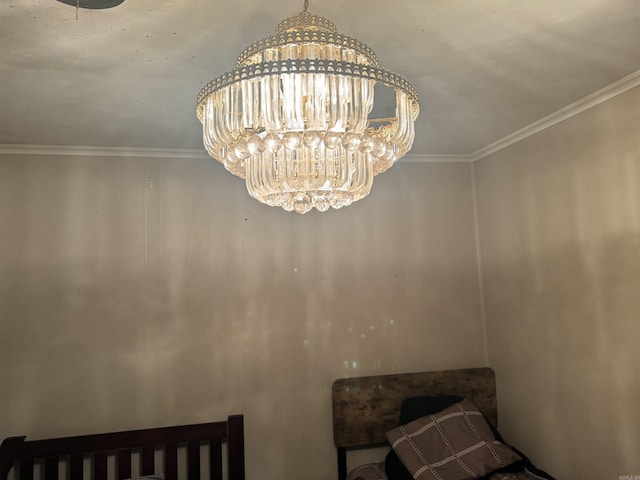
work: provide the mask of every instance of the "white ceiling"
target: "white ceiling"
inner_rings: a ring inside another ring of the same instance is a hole
[[[79,10],[77,21],[75,8],[53,0],[1,0],[0,5],[0,144],[202,149],[200,125],[195,116],[195,99],[199,89],[214,77],[233,68],[236,56],[250,43],[272,34],[277,22],[302,11],[303,0],[127,0],[119,6],[108,10]],[[640,0],[311,0],[309,11],[333,20],[339,32],[366,42],[377,54],[382,66],[407,77],[419,91],[421,107],[413,153],[467,155],[640,69]]]

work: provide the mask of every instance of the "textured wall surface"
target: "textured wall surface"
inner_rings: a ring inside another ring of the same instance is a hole
[[[475,164],[484,291],[490,364],[496,370],[501,431],[508,438],[558,478],[615,479],[622,475],[640,475],[640,317],[640,88],[636,88]]]
[[[469,367],[485,364],[473,220],[470,164],[400,164],[376,179],[371,197],[339,211],[301,216],[261,205],[247,195],[242,181],[227,173],[213,160],[28,156],[0,156],[0,432],[2,436],[27,434],[33,438],[216,420],[233,413],[245,413],[247,478],[294,479],[304,469],[308,480],[334,478],[336,467],[331,427],[331,383],[345,376]]]
[[[484,339],[488,342],[490,364],[497,372],[500,431],[541,466],[560,478],[606,479],[640,474],[640,377],[636,374],[640,359],[640,89],[635,89],[474,164],[487,336],[481,321],[470,165],[401,163],[377,179],[370,197],[344,210],[301,216],[266,207],[249,198],[242,183],[211,160],[0,155],[0,436],[27,434],[32,438],[215,420],[232,413],[245,413],[248,478],[289,479],[305,469],[310,480],[336,477],[331,427],[331,383],[339,377],[469,367],[485,364]]]

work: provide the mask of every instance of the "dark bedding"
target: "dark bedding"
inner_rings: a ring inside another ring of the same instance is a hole
[[[348,474],[347,480],[390,480],[385,471],[385,462],[376,463],[361,465]],[[540,476],[532,472],[525,468],[519,472],[498,472],[482,478],[489,480],[545,480],[551,477],[546,476]],[[446,480],[450,479],[442,479]]]
[[[402,405],[399,426],[387,432],[386,437],[391,448],[384,463],[360,466],[349,473],[347,480],[470,480],[474,479],[507,480],[523,480],[554,479],[549,475],[536,468],[527,457],[506,442],[479,410],[469,401],[457,396],[418,397],[405,400]]]

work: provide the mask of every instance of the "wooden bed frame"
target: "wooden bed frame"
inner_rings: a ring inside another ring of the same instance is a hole
[[[349,378],[343,378],[335,381],[332,385],[334,442],[337,448],[339,480],[345,480],[347,473],[346,455],[349,450],[384,446],[386,442],[385,433],[398,426],[401,404],[405,398],[424,396],[458,395],[472,401],[483,414],[497,427],[497,411],[495,375],[491,368],[473,368],[467,369]]]
[[[188,480],[201,480],[200,448],[207,445],[209,452],[209,479],[214,480],[223,480],[223,464],[226,468],[228,480],[245,480],[244,457],[244,428],[242,415],[232,415],[225,421],[209,423],[147,429],[41,440],[26,441],[26,437],[9,437],[0,444],[0,480],[6,480],[11,469],[15,467],[15,479],[25,480],[34,478],[34,465],[40,464],[43,480],[57,480],[61,462],[67,466],[68,478],[72,480],[83,480],[86,460],[92,465],[89,477],[95,480],[126,479],[132,476],[132,456],[140,461],[139,476],[163,474],[166,480],[178,479],[179,450],[184,449],[186,454],[186,468]],[[155,462],[156,451],[162,451],[164,471],[156,471]],[[110,455],[115,457],[115,473],[108,468]],[[222,444],[226,444],[226,459],[224,462]]]

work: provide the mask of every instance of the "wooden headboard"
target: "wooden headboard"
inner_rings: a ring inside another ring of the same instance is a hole
[[[348,449],[367,448],[386,444],[385,433],[398,426],[401,405],[404,399],[419,396],[458,395],[472,401],[478,409],[497,427],[497,411],[495,375],[491,368],[479,368],[348,378],[337,379],[332,385],[334,442],[338,450],[339,479],[344,479],[346,475],[346,453]]]
[[[136,458],[141,476],[163,473],[166,480],[177,480],[179,476],[178,451],[183,448],[186,454],[186,472],[189,480],[201,479],[201,449],[205,447],[208,452],[208,477],[212,480],[245,480],[244,451],[244,423],[242,415],[231,415],[226,421],[118,432],[39,440],[27,440],[23,437],[9,437],[0,444],[0,480],[6,480],[10,469],[17,468],[16,478],[34,479],[34,465],[44,463],[41,478],[48,480],[57,480],[61,462],[67,465],[69,480],[83,480],[85,464],[90,467],[92,479],[105,480],[109,478],[125,479],[132,477],[132,459]],[[162,454],[163,464],[161,471],[156,471],[155,459],[156,453]],[[223,461],[222,443],[227,444],[226,457]],[[115,469],[109,466],[108,457],[113,457]],[[227,475],[223,478],[223,466],[226,462]]]

